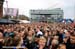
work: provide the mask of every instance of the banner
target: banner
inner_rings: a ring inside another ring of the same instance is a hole
[[[18,16],[18,14],[19,10],[16,8],[4,8],[4,15],[14,16]]]

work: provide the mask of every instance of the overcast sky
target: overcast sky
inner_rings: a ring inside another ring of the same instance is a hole
[[[64,18],[74,18],[75,14],[75,0],[8,0],[8,6],[10,8],[19,8],[19,14],[23,14],[29,16],[29,10],[32,9],[47,9],[58,8],[62,8],[64,11]],[[4,4],[4,7],[7,7],[6,5],[6,1]]]

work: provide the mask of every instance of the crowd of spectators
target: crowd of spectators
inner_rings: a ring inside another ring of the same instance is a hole
[[[0,25],[0,49],[75,49],[75,27],[74,26],[70,24],[58,23],[31,23],[29,24],[13,24],[3,25],[5,24]]]

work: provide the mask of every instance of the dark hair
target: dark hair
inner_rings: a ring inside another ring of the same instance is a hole
[[[7,38],[5,38],[4,42],[4,46],[11,46],[13,41],[13,39],[9,37]]]
[[[71,36],[75,36],[75,33],[73,32],[74,33],[70,33]]]
[[[19,36],[15,36],[13,39],[13,43],[12,46],[17,46],[19,44],[20,40],[21,40]]]

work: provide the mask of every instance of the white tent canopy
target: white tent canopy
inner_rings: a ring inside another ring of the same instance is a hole
[[[20,20],[19,24],[20,23],[30,23],[30,21],[24,20]]]

